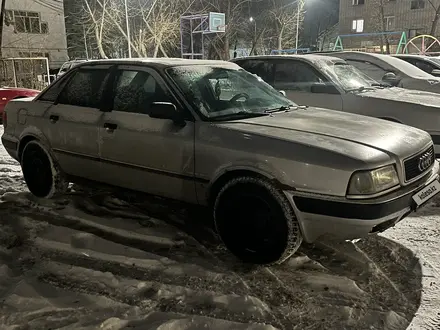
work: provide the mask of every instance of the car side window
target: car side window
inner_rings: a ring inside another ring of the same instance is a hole
[[[243,60],[245,61],[240,61],[236,63],[239,65],[245,70],[249,72],[258,76],[266,82],[271,85],[273,85],[274,81],[274,65],[272,61],[254,60]]]
[[[319,72],[310,65],[306,63],[299,61],[288,60],[276,63],[275,72],[275,88],[282,90],[294,90],[306,92],[311,92],[312,84],[319,83],[323,83],[327,80]]]
[[[54,102],[57,100],[58,96],[64,88],[68,82],[70,80],[68,79],[60,79],[62,80],[57,80],[51,85],[48,88],[38,99],[38,101]]]
[[[415,66],[416,66],[420,69],[430,74],[435,68],[434,66],[427,62],[418,60],[415,60]]]
[[[148,114],[152,103],[155,102],[171,102],[171,98],[168,94],[150,73],[144,71],[130,70],[118,70],[114,86],[113,110],[116,111]]]
[[[384,76],[387,72],[386,70],[380,67],[369,62],[363,61],[352,60],[346,59],[346,62],[352,65],[367,75],[375,80],[380,81],[381,81]]]
[[[58,103],[82,107],[100,108],[105,84],[107,79],[108,71],[107,69],[80,69],[74,73],[72,78],[69,81],[66,87],[62,91],[58,100]]]

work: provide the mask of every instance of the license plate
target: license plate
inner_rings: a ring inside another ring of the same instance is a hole
[[[419,206],[425,203],[433,197],[440,192],[440,181],[436,180],[426,186],[426,187],[419,191],[412,197],[416,204]]]

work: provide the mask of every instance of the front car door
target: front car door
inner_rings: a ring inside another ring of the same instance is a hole
[[[109,64],[90,67],[81,67],[54,84],[48,91],[52,90],[56,93],[46,93],[37,101],[48,103],[48,107],[45,112],[43,118],[45,123],[41,126],[62,169],[68,174],[95,180],[99,177],[100,172],[98,131],[98,127],[102,113],[100,109],[104,89],[109,76]]]
[[[343,102],[340,93],[334,94],[314,93],[312,87],[317,84],[335,85],[322,74],[310,64],[300,60],[286,59],[273,61],[275,63],[274,82],[273,86],[278,90],[285,90],[287,98],[300,105],[306,105],[337,110],[343,110]]]
[[[108,112],[104,112],[100,122],[99,137],[101,144],[102,174],[107,182],[123,187],[165,197],[197,203],[194,180],[194,123],[189,114],[184,127],[178,127],[171,120],[150,118],[149,110],[153,102],[169,102],[175,104],[180,112],[184,109],[172,94],[164,81],[156,71],[145,66],[139,66],[121,65],[116,69]]]

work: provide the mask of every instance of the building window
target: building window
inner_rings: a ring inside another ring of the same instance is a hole
[[[362,19],[352,20],[352,31],[359,33],[363,32],[364,26],[364,20]]]
[[[365,0],[352,0],[352,4],[353,6],[358,5],[363,5],[365,2]]]
[[[393,31],[395,28],[395,16],[386,16],[385,18],[384,16],[385,26],[385,30],[388,31]]]
[[[7,11],[7,16],[10,21],[9,23],[14,25],[15,32],[20,33],[45,34],[49,33],[48,32],[48,22],[41,22],[40,14],[36,12],[20,11],[12,11]]]
[[[411,9],[421,9],[425,8],[425,0],[412,0],[411,3]]]

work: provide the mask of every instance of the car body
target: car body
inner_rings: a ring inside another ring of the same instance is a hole
[[[440,77],[440,58],[436,57],[420,55],[410,54],[398,54],[393,56],[405,61],[415,66],[429,74],[430,74],[436,77]]]
[[[27,97],[32,97],[37,96],[40,92],[41,91],[31,89],[12,87],[3,87],[1,88],[0,89],[0,123],[2,123],[2,116],[4,108],[9,101],[13,99]]]
[[[50,197],[65,191],[68,182],[97,182],[210,208],[220,237],[227,247],[242,260],[264,264],[284,261],[297,250],[303,239],[309,243],[326,236],[347,239],[362,237],[389,228],[426,202],[440,190],[438,178],[439,165],[434,156],[433,144],[429,134],[419,129],[373,118],[323,109],[298,107],[260,79],[230,62],[174,59],[131,59],[127,60],[106,60],[78,65],[35,98],[12,101],[6,108],[7,123],[2,138],[3,144],[9,154],[21,163],[25,180],[31,192],[38,197]]]
[[[436,93],[440,93],[440,79],[416,67],[405,61],[393,56],[382,54],[369,53],[353,51],[343,51],[339,52],[322,53],[321,56],[328,56],[337,57],[343,59],[363,72],[375,80],[392,86]]]
[[[248,71],[259,76],[266,82],[278,90],[283,90],[289,99],[298,104],[320,107],[375,117],[409,125],[425,130],[430,134],[434,142],[436,155],[440,155],[440,100],[439,94],[386,86],[382,85],[342,59],[335,57],[310,54],[308,55],[265,56],[248,57],[231,60]]]

